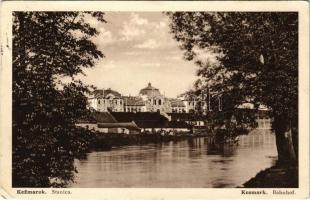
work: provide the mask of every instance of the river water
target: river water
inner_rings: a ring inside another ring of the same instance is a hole
[[[85,160],[75,160],[78,171],[76,175],[75,182],[69,187],[105,187],[109,188],[114,187],[129,187],[172,188],[186,187],[205,188],[235,187],[240,186],[260,171],[273,165],[277,156],[274,134],[265,129],[257,129],[246,135],[241,136],[238,145],[220,145],[214,144],[210,138],[197,138],[174,142],[169,142],[158,144],[154,144],[117,147],[109,151],[93,152],[88,154]]]

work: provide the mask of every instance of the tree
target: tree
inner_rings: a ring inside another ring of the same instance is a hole
[[[13,187],[63,187],[73,180],[75,169],[73,164],[74,158],[81,158],[88,148],[89,133],[75,126],[76,120],[88,113],[86,109],[87,100],[84,94],[89,91],[88,86],[79,81],[74,79],[74,76],[82,72],[82,67],[92,67],[96,59],[103,58],[102,53],[90,39],[99,32],[88,24],[85,17],[94,17],[101,22],[105,22],[101,12],[13,12],[13,140],[13,160],[12,167]],[[58,77],[68,77],[73,80],[69,83],[62,83]]]
[[[199,67],[197,73],[199,78],[196,84],[197,89],[205,89],[209,87],[219,95],[222,95],[224,112],[220,114],[222,119],[229,118],[239,106],[246,102],[253,103],[256,109],[260,105],[265,105],[271,110],[270,116],[273,120],[272,125],[275,132],[279,163],[295,163],[298,147],[298,13],[292,12],[180,12],[167,13],[171,21],[170,27],[175,39],[180,43],[180,47],[184,50],[184,55],[187,60],[194,60]],[[212,58],[206,59],[211,54]]]

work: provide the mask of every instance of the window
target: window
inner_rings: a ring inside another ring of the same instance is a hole
[[[160,100],[159,98],[158,103],[160,106],[162,102],[161,103],[161,99]]]

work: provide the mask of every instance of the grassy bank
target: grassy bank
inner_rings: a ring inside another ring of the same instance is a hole
[[[270,168],[268,168],[259,172],[256,176],[250,179],[250,180],[243,184],[244,187],[249,188],[297,188],[298,186],[298,168],[297,166],[285,165],[276,164],[276,165]]]

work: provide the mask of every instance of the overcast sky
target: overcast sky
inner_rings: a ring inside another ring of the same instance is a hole
[[[124,95],[137,95],[140,89],[146,86],[149,81],[153,86],[159,88],[162,93],[169,97],[175,97],[180,94],[191,88],[196,78],[195,75],[196,67],[192,62],[186,61],[182,58],[183,53],[179,48],[177,43],[169,32],[168,21],[168,17],[160,12],[107,12],[105,18],[108,23],[104,24],[100,23],[95,20],[91,20],[91,24],[101,32],[94,41],[103,52],[106,57],[97,62],[95,68],[84,70],[86,76],[81,78],[85,83],[92,84],[100,88],[110,88],[118,91]]]

